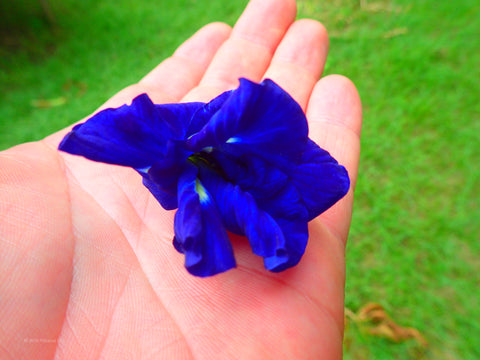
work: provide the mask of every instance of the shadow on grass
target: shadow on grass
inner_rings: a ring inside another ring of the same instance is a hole
[[[5,62],[14,61],[14,57],[21,53],[25,54],[30,62],[38,62],[54,53],[59,37],[59,29],[56,23],[54,14],[47,0],[41,1],[28,0],[14,1],[0,0],[0,14],[2,14],[2,20],[0,23],[0,52],[1,64]]]

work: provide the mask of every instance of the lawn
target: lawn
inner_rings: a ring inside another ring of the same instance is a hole
[[[478,43],[480,36],[480,7],[477,0],[439,1],[407,1],[299,0],[299,16],[316,18],[326,25],[331,37],[331,49],[326,72],[345,74],[356,83],[364,103],[364,124],[360,170],[352,228],[347,249],[346,307],[354,313],[370,302],[379,303],[397,324],[417,329],[429,344],[424,346],[414,339],[397,342],[368,333],[373,324],[349,320],[345,340],[345,359],[480,359],[479,289],[480,283],[480,212],[478,203],[480,188],[480,85],[480,55]],[[145,0],[50,1],[56,24],[47,25],[38,1],[0,2],[0,13],[7,14],[0,27],[0,150],[27,141],[39,139],[84,117],[117,91],[139,79],[203,24],[218,20],[233,24],[247,1],[189,0],[153,2]]]

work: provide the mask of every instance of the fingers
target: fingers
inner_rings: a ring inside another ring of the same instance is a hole
[[[187,101],[208,101],[222,92],[237,87],[239,77],[245,77],[254,81],[259,81],[262,77],[270,63],[273,54],[288,28],[294,20],[296,15],[296,6],[294,0],[251,0],[244,12],[237,22],[230,37],[219,49],[212,61],[200,83],[199,87],[196,88],[182,100]]]
[[[326,30],[319,22],[312,20],[305,19],[294,22],[288,30],[284,38],[277,48],[270,65],[264,77],[272,79],[292,96],[302,107],[305,110],[311,92],[315,84],[320,77],[325,64],[328,50],[328,38]]]
[[[189,91],[198,84],[219,48],[230,35],[231,29],[228,25],[221,23],[212,23],[203,27],[177,49],[172,57],[168,58],[161,63],[147,75],[137,84],[131,86],[123,90],[117,94],[105,104],[102,108],[121,105],[128,102],[137,95],[146,91],[155,103],[163,103],[178,102]]]
[[[212,23],[199,30],[193,37],[189,39],[178,48],[172,56],[164,61],[141,80],[139,84],[146,87],[154,88],[158,91],[169,94],[175,101],[179,101],[184,95],[199,83],[205,71],[218,49],[229,36],[231,32],[231,28],[227,25],[223,23]]]
[[[350,224],[353,199],[353,191],[356,183],[360,150],[360,136],[362,121],[362,111],[360,98],[356,89],[352,82],[343,76],[332,75],[321,79],[314,88],[307,109],[307,116],[309,123],[309,136],[320,146],[328,151],[336,158],[338,162],[346,167],[349,173],[351,184],[350,190],[346,197],[319,217],[326,224],[332,232],[344,242],[346,241]]]

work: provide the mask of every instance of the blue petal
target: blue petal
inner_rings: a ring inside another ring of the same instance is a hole
[[[184,149],[184,141],[168,141],[167,151],[164,158],[154,163],[151,167],[146,170],[136,169],[141,173],[144,178],[144,184],[152,193],[160,203],[166,210],[171,210],[177,208],[177,186],[179,178],[184,171],[187,164],[186,160],[192,153]]]
[[[203,108],[207,104],[200,102],[190,102],[188,103],[178,103],[155,105],[160,117],[165,122],[161,125],[164,127],[160,130],[164,133],[166,139],[175,140],[186,139],[189,127],[191,129],[193,118],[195,113]]]
[[[205,125],[217,111],[221,108],[228,97],[232,94],[233,90],[231,90],[223,93],[218,96],[208,103],[199,108],[195,112],[192,117],[186,133],[188,138],[189,137],[201,130]]]
[[[248,155],[236,156],[224,152],[218,151],[214,149],[209,155],[222,170],[223,176],[230,182],[240,186],[242,190],[250,192],[253,197],[258,201],[276,196],[282,190],[289,180],[288,176],[282,171],[264,159],[255,155]]]
[[[285,241],[284,235],[274,219],[266,212],[259,209],[253,197],[247,192],[242,191],[238,185],[234,185],[226,181],[217,173],[206,167],[200,167],[200,177],[201,181],[214,201],[224,223],[227,229],[232,232],[240,235],[244,235],[248,238],[253,252],[257,255],[264,257],[273,256],[278,248],[284,247]]]
[[[177,250],[185,254],[185,266],[191,274],[202,277],[210,276],[227,270],[236,266],[232,248],[225,228],[221,220],[220,215],[211,199],[211,195],[207,191],[197,177],[197,169],[193,164],[188,164],[184,172],[180,177],[178,187],[179,208],[176,213],[174,222],[175,232],[174,245]]]
[[[158,184],[154,182],[147,176],[141,173],[143,177],[143,184],[152,194],[165,210],[172,210],[178,208],[177,196],[176,194],[172,195],[172,194],[166,191]]]
[[[276,196],[265,199],[260,203],[261,208],[274,217],[294,221],[302,221],[307,222],[308,218],[308,210],[301,195],[301,191],[290,182],[283,187],[281,191],[276,194]]]
[[[202,103],[154,105],[145,93],[135,98],[130,105],[125,105],[115,109],[106,109],[98,113],[84,123],[76,126],[72,130],[63,140],[58,149],[77,155],[81,155],[91,160],[107,163],[128,166],[135,168],[144,168],[150,166],[165,154],[167,143],[169,139],[183,138],[193,113],[201,107]]]
[[[214,201],[228,230],[247,237],[250,243],[253,252],[257,255],[264,257],[265,268],[275,272],[284,270],[297,264],[304,253],[308,239],[308,227],[306,221],[275,218],[269,213],[260,209],[252,196],[247,192],[242,191],[238,186],[228,183],[218,174],[206,167],[200,167],[200,179]]]
[[[326,151],[322,149],[316,144],[309,139],[307,150],[303,152],[301,162],[296,168],[292,176],[292,180],[294,185],[298,190],[308,211],[308,222],[329,208],[344,196],[348,191],[350,183],[347,170],[342,166]]]
[[[275,255],[264,259],[264,265],[266,269],[275,272],[279,272],[296,265],[300,260],[304,253],[308,240],[308,227],[307,222],[299,222],[277,219],[277,222],[282,230],[286,239],[285,246],[277,249]]]
[[[255,156],[241,156],[237,158],[230,154],[226,154],[219,151],[214,150],[209,155],[218,165],[224,178],[230,182],[239,186],[241,190],[250,193],[257,203],[259,208],[267,212],[275,218],[281,218],[299,221],[306,221],[308,217],[308,211],[301,192],[291,180],[293,171],[289,171],[289,176],[280,170],[273,165],[259,157]],[[296,169],[296,164],[292,164],[292,169]],[[309,186],[309,184],[301,184],[304,186]]]
[[[255,154],[283,167],[288,167],[291,161],[298,162],[301,150],[306,145],[308,130],[306,118],[300,106],[288,94],[272,81],[267,79],[260,84],[254,83],[245,79],[240,79],[240,86],[230,94],[221,107],[198,133],[191,136],[187,142],[187,147],[193,151],[199,151],[208,147],[214,147],[222,151],[239,156],[243,154]]]

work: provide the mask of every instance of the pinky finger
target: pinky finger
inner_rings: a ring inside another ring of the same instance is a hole
[[[343,76],[331,75],[320,80],[315,86],[309,101],[307,112],[307,117],[309,122],[310,136],[317,144],[329,152],[342,165],[348,170],[351,182],[351,188],[347,195],[334,206],[319,217],[328,227],[332,233],[345,243],[350,225],[353,201],[353,194],[357,177],[360,152],[360,138],[362,122],[362,109],[359,94],[351,81]]]

